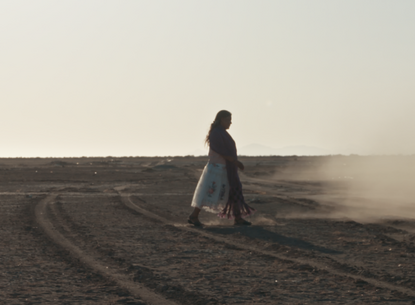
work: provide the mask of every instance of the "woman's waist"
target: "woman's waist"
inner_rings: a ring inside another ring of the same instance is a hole
[[[207,166],[220,169],[226,169],[226,164],[216,163],[209,160],[208,164],[207,165]]]
[[[214,151],[215,150],[210,149],[209,152],[208,157],[209,155],[209,162],[212,163],[217,164],[221,164],[226,165],[226,160],[219,154]]]

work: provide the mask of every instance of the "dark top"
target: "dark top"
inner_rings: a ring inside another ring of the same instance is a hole
[[[253,214],[255,210],[245,203],[242,191],[242,185],[238,173],[238,169],[235,163],[226,160],[226,165],[228,181],[230,186],[229,197],[228,201],[224,209],[219,214],[220,217],[231,219],[237,216],[245,217]],[[211,149],[221,155],[226,156],[230,156],[236,160],[237,160],[237,151],[235,142],[226,130],[222,126],[218,126],[211,131],[209,138]]]

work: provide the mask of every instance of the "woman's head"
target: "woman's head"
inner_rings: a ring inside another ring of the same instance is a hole
[[[226,129],[229,129],[230,125],[232,124],[231,119],[232,114],[228,111],[224,110],[222,110],[218,112],[213,123],[211,124],[215,125],[214,127],[221,125]]]
[[[215,128],[219,126],[221,126],[226,129],[229,129],[232,122],[231,123],[232,114],[228,111],[224,110],[220,110],[216,115],[215,119],[211,125],[205,141],[208,145],[210,143],[209,138],[211,131]]]

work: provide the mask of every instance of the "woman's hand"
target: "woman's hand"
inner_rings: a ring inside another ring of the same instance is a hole
[[[244,170],[244,166],[242,162],[236,160],[235,163],[238,168],[243,171]]]
[[[224,159],[230,162],[235,164],[239,169],[243,171],[244,170],[244,166],[241,162],[236,159],[233,158],[235,157],[221,155]]]

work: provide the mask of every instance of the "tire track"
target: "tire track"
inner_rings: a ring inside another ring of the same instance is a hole
[[[214,242],[209,238],[203,237],[192,231],[188,232],[143,215],[125,206],[119,197],[116,201],[112,197],[107,200],[86,198],[82,200],[62,195],[56,204],[52,204],[47,209],[54,224],[58,225],[61,221],[55,218],[53,211],[55,205],[60,218],[67,224],[70,232],[58,227],[61,233],[87,253],[94,253],[101,263],[116,270],[124,270],[128,272],[130,279],[138,282],[150,289],[178,303],[191,305],[251,303],[271,303],[299,304],[297,299],[327,301],[335,301],[338,292],[353,299],[357,297],[364,299],[368,304],[373,299],[400,301],[408,297],[385,290],[381,291],[368,284],[357,283],[349,278],[339,277],[328,273],[323,270],[314,270],[310,267],[276,259],[269,256],[260,255],[223,243]],[[128,268],[138,260],[143,267]],[[72,238],[71,233],[77,233]]]
[[[67,251],[56,244],[47,236],[37,222],[35,216],[35,206],[46,197],[26,198],[16,197],[2,198],[0,205],[0,295],[0,304],[82,304],[88,303],[101,304],[113,304],[119,301],[123,302],[134,301],[136,305],[145,305],[141,299],[135,298],[126,291],[80,263],[71,257]]]
[[[198,305],[206,304],[206,300],[212,299],[201,293],[196,292],[184,285],[174,276],[161,267],[145,260],[145,258],[139,259],[142,254],[137,248],[147,247],[148,239],[140,240],[134,231],[141,228],[135,226],[136,216],[132,215],[130,210],[126,208],[119,197],[110,196],[104,200],[100,198],[93,199],[86,197],[81,200],[77,197],[66,196],[62,195],[58,196],[57,201],[47,206],[47,211],[54,226],[63,235],[85,253],[92,253],[95,261],[99,261],[99,264],[126,275],[130,282],[137,283],[165,298],[179,304]],[[146,223],[141,229],[159,224],[153,220],[145,217]],[[124,221],[109,224],[106,222],[115,217]],[[95,218],[97,211],[101,214],[99,219]],[[182,233],[180,229],[170,228],[178,232]],[[129,223],[125,216],[131,218]],[[208,304],[216,304],[211,300]],[[164,234],[158,234],[163,238]],[[146,256],[154,256],[147,253]]]
[[[98,196],[111,197],[116,197],[120,195],[118,193],[114,193],[96,192],[87,193],[83,192],[65,192],[67,193],[62,192],[61,194],[64,195],[78,197],[94,197]],[[39,195],[48,195],[52,192],[48,191],[44,191],[46,192],[0,192],[0,196],[8,196],[12,195],[14,196],[18,195],[22,196]],[[161,193],[163,194],[157,193],[125,193],[132,196],[155,196],[153,195],[161,196],[159,195],[166,196],[176,196],[191,195],[194,193]]]
[[[270,257],[272,257],[284,262],[296,263],[302,265],[306,265],[310,267],[309,269],[323,270],[332,274],[343,277],[350,278],[356,281],[356,282],[367,283],[375,287],[380,287],[391,291],[395,291],[411,297],[415,297],[415,292],[411,289],[384,282],[373,278],[351,273],[340,271],[330,267],[325,264],[315,261],[309,259],[305,260],[300,258],[289,258],[280,254],[245,244],[238,243],[226,238],[221,237],[207,232],[202,229],[186,226],[178,225],[135,204],[131,199],[129,195],[124,194],[120,194],[123,202],[128,208],[137,212],[147,217],[165,224],[174,226],[188,232],[195,232],[200,235],[215,241],[219,243],[223,243],[242,250],[247,250],[258,255],[264,255]]]
[[[148,304],[161,305],[175,305],[176,303],[166,299],[144,287],[131,281],[124,275],[115,272],[100,264],[94,257],[89,254],[84,252],[80,248],[73,244],[59,232],[55,228],[51,222],[47,217],[47,206],[53,202],[58,195],[54,194],[48,196],[37,204],[35,208],[35,216],[38,224],[49,238],[56,244],[68,251],[70,255],[89,267],[97,273],[115,282],[119,286],[129,291],[133,295],[143,300]]]

